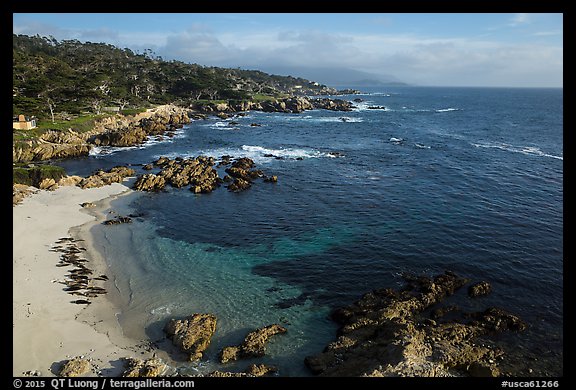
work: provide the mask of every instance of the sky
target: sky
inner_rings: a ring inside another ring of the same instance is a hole
[[[510,13],[443,14],[439,13],[409,14],[347,13],[256,13],[214,13],[210,14],[194,13],[125,13],[121,14],[71,13],[14,13],[13,18],[13,34],[52,36],[59,40],[66,39],[106,43],[140,52],[149,49],[166,60],[176,60],[210,66],[239,67],[246,69],[272,69],[276,67],[304,66],[316,68],[345,68],[381,75],[391,75],[396,79],[413,85],[440,86],[563,87],[563,14]]]

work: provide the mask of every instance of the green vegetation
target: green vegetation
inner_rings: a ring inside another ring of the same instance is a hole
[[[136,115],[140,113],[142,113],[146,111],[146,108],[135,108],[133,109],[125,109],[120,111],[120,114],[127,116],[131,116]]]
[[[91,130],[94,126],[95,121],[113,115],[109,114],[102,114],[100,115],[82,115],[72,118],[68,118],[64,120],[57,120],[53,122],[49,119],[42,119],[37,122],[37,128],[26,130],[13,130],[13,141],[22,141],[36,139],[49,130],[65,131],[66,130],[71,129],[77,132],[85,132]],[[137,110],[131,110],[136,112]]]
[[[61,167],[49,165],[42,165],[14,164],[13,169],[13,184],[23,184],[38,187],[40,182],[44,179],[51,178],[57,181],[66,175],[65,170]]]
[[[173,103],[185,106],[204,101],[214,102],[233,100],[265,100],[296,94],[325,94],[334,90],[301,78],[271,75],[260,71],[210,67],[176,61],[165,61],[148,49],[140,54],[128,49],[121,49],[109,44],[65,40],[59,41],[51,37],[13,35],[13,114],[33,115],[43,120],[41,128],[63,128],[74,127],[55,119],[81,116],[89,113],[100,115],[109,107],[119,108],[122,113],[132,113],[155,105]],[[59,123],[52,126],[52,120]]]

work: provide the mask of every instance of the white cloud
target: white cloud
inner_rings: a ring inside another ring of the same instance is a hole
[[[538,42],[520,43],[503,43],[492,35],[481,38],[441,38],[412,34],[348,34],[309,30],[259,29],[255,32],[233,33],[216,33],[204,24],[192,24],[186,30],[177,32],[160,32],[146,31],[129,33],[102,28],[95,30],[67,30],[37,23],[14,26],[14,33],[52,35],[59,39],[75,39],[101,41],[136,50],[150,48],[166,59],[172,59],[212,66],[244,67],[254,69],[277,65],[294,66],[350,68],[380,74],[390,74],[405,82],[429,85],[508,85],[513,86],[548,85],[561,86],[563,81],[563,50],[561,44],[547,45]],[[543,37],[562,34],[561,30],[554,29],[548,30],[534,31],[531,36]],[[512,20],[516,23],[530,23],[530,14],[516,14]]]
[[[531,22],[531,18],[530,14],[526,13],[516,13],[511,19],[509,25],[514,27],[517,26],[530,23]]]

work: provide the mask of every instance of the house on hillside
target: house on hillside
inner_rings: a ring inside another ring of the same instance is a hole
[[[13,120],[13,129],[26,130],[32,129],[37,127],[36,118],[34,117],[26,117],[23,115],[19,115],[18,117],[14,117]]]

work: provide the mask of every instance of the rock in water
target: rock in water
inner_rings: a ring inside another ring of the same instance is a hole
[[[81,358],[77,357],[66,362],[62,367],[59,372],[59,376],[64,377],[73,377],[80,376],[90,371],[91,366],[89,361]]]
[[[164,330],[168,337],[172,339],[173,344],[177,346],[184,352],[189,354],[189,361],[197,361],[201,359],[204,352],[209,345],[212,337],[216,329],[216,317],[211,314],[200,314],[196,313],[187,318],[180,320],[172,319],[165,326]]]
[[[468,289],[468,295],[471,297],[475,297],[487,295],[490,293],[492,289],[490,283],[486,281],[482,281],[471,285]]]
[[[260,357],[265,355],[265,348],[268,341],[271,336],[278,334],[286,333],[287,329],[279,325],[273,324],[256,330],[248,334],[240,346],[235,346],[225,347],[220,354],[220,362],[223,363],[241,358]]]
[[[388,288],[375,290],[364,295],[360,300],[349,306],[335,310],[331,317],[342,326],[338,329],[338,338],[326,346],[323,352],[305,359],[305,363],[313,373],[325,376],[493,376],[500,375],[496,361],[505,353],[499,348],[490,346],[484,340],[479,344],[475,338],[506,330],[521,331],[527,326],[517,317],[494,307],[478,313],[464,314],[462,318],[449,320],[442,315],[434,315],[437,321],[428,318],[434,314],[428,310],[465,285],[467,281],[450,272],[434,277],[407,277],[408,286],[399,291]]]
[[[164,177],[153,174],[145,174],[138,177],[133,186],[134,189],[141,191],[160,191],[164,189],[166,182]]]

